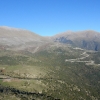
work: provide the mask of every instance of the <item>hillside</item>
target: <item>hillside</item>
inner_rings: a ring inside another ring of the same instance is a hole
[[[0,58],[0,89],[1,93],[0,97],[3,98],[4,94],[6,98],[11,98],[12,94],[14,99],[11,100],[15,100],[15,97],[20,99],[21,100],[33,100],[31,99],[39,100],[37,99],[44,100],[79,100],[83,99],[88,100],[99,100],[100,98],[99,91],[100,93],[100,66],[99,61],[100,63],[99,55],[100,57],[100,52],[86,51],[87,50],[78,49],[70,47],[67,47],[61,44],[57,45],[53,45],[45,46],[45,51],[43,48],[42,50],[35,53],[27,52],[23,51],[18,52],[14,51],[7,51],[9,50],[3,51],[1,49]],[[6,94],[10,94],[8,95],[6,97]]]
[[[20,29],[8,27],[0,27],[0,47],[2,48],[13,49],[18,50],[27,49],[33,47],[31,48],[35,48],[39,45],[44,44],[48,41],[47,40],[45,37],[39,36],[39,35],[34,33],[27,30]]]
[[[99,33],[92,31],[87,31],[76,33],[71,32],[60,34],[50,38],[51,37],[43,37],[29,31],[4,27],[0,27],[0,81],[0,100],[100,100],[100,51],[95,51],[91,50],[81,49],[79,45],[75,46],[75,45],[79,40],[78,41],[79,37],[81,42],[83,38],[86,41],[98,41],[99,44]],[[57,38],[62,37],[66,37],[67,40],[59,39]],[[77,40],[77,42],[73,42]],[[94,37],[95,34],[95,39]]]
[[[90,30],[86,30],[88,31],[84,31],[74,32],[70,31],[58,34],[52,37],[55,42],[58,42],[66,44],[71,44],[71,45],[79,47],[84,49],[93,50],[97,51],[100,50],[100,33],[98,32],[97,32]]]

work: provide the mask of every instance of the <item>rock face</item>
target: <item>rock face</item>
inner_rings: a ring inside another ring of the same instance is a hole
[[[74,32],[69,31],[64,33],[58,34],[54,36],[53,35],[53,40],[56,42],[58,42],[66,44],[71,44],[71,45],[79,47],[84,49],[93,50],[97,51],[100,50],[100,33],[98,32],[93,31],[89,30],[86,31]]]

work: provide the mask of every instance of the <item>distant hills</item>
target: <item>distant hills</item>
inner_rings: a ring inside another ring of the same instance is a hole
[[[97,51],[100,50],[100,33],[95,31],[89,30],[85,31],[81,31],[77,32],[68,31],[60,34],[55,35],[53,38],[53,39],[55,42],[59,42],[65,44],[70,44],[74,46],[79,47],[84,49],[95,50]]]
[[[44,44],[53,42],[58,43],[69,44],[75,47],[79,47],[84,49],[93,50],[97,51],[100,50],[100,33],[95,31],[90,30],[75,32],[69,31],[62,33],[56,35],[51,37],[44,37],[34,33],[27,30],[20,29],[7,27],[0,27],[0,45],[9,48],[7,47],[13,48],[13,47],[17,49],[23,49],[32,47],[36,46],[35,47],[39,45],[44,45]]]
[[[39,35],[34,33],[27,30],[20,29],[7,27],[0,27],[0,45],[1,47],[11,49],[11,48],[14,49],[18,50],[19,49],[24,49],[40,45],[43,43],[46,43],[44,42],[48,40],[44,37],[40,36]]]
[[[2,43],[10,45],[15,45],[24,44],[28,42],[32,42],[35,41],[39,42],[43,40],[45,38],[43,37],[38,35],[32,32],[25,30],[13,28],[7,27],[0,27],[0,43]]]

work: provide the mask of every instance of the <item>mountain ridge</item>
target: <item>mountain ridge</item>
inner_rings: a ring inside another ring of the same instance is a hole
[[[54,36],[53,39],[55,42],[59,42],[65,44],[70,44],[74,46],[79,47],[84,49],[95,50],[97,51],[100,50],[100,33],[95,31],[90,30],[86,30],[86,31],[73,32],[69,31],[71,32],[65,32]]]
[[[24,45],[28,43],[28,44],[32,43],[30,44],[34,43],[32,44],[36,43],[34,44],[38,43],[37,44],[39,43],[40,45],[42,41],[43,44],[48,43],[55,42],[55,43],[59,42],[58,43],[69,44],[73,46],[78,47],[85,49],[93,50],[98,51],[100,50],[100,33],[92,30],[78,31],[77,32],[69,31],[61,33],[55,35],[50,37],[48,36],[44,37],[46,36],[41,36],[33,32],[27,30],[15,28],[5,26],[1,26],[0,29],[0,43],[1,45],[5,45],[12,46],[12,45],[16,46],[20,45]]]

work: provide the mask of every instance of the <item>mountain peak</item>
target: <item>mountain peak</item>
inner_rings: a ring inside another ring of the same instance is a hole
[[[24,45],[25,47],[27,43],[28,44],[30,45],[31,42],[31,44],[34,43],[32,44],[36,43],[40,43],[44,41],[45,41],[44,37],[43,37],[39,35],[34,33],[27,30],[19,29],[5,26],[1,26],[0,29],[0,45],[15,46],[23,45],[22,46]]]
[[[81,48],[93,50],[100,50],[100,33],[92,30],[84,30],[86,31],[81,31],[75,32],[69,31],[62,33],[58,34],[53,37],[54,41],[66,44],[70,44]]]

